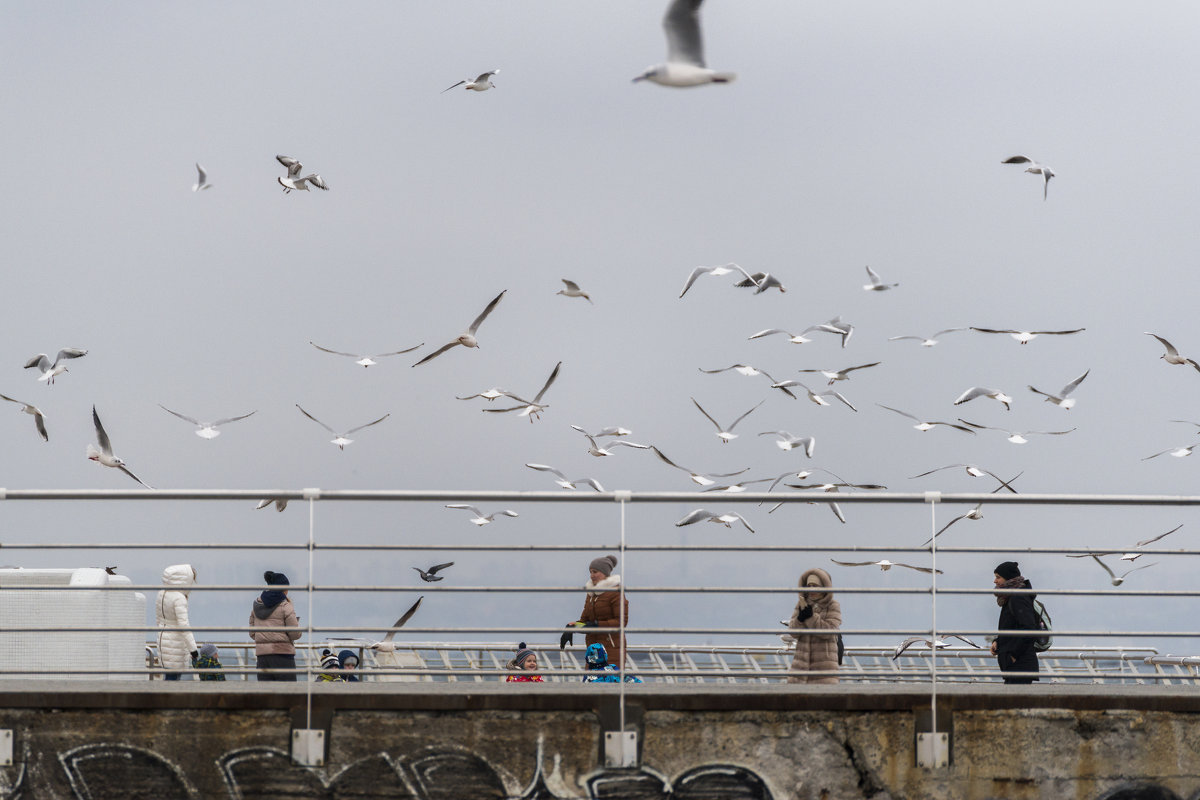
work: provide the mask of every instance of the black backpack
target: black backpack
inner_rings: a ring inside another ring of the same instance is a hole
[[[1038,629],[1046,633],[1046,635],[1034,638],[1033,649],[1038,652],[1044,652],[1049,650],[1053,643],[1053,638],[1051,634],[1052,628],[1052,621],[1047,609],[1040,600],[1034,599],[1032,603],[1034,609],[1038,617]]]

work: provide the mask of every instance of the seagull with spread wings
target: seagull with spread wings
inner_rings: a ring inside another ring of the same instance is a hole
[[[288,169],[286,177],[277,178],[278,183],[282,186],[284,193],[289,193],[293,190],[309,191],[308,184],[313,185],[320,189],[328,191],[329,187],[323,180],[319,174],[311,173],[302,177],[303,165],[297,159],[282,155],[276,155],[277,161]]]
[[[1010,329],[992,329],[973,326],[969,329],[979,332],[991,334],[1005,334],[1009,335],[1021,345],[1027,344],[1039,335],[1068,335],[1083,332],[1085,328],[1066,330],[1053,330],[1025,331]]]
[[[649,68],[640,75],[634,78],[633,82],[647,80],[662,86],[680,88],[698,86],[713,83],[729,83],[737,77],[734,73],[717,72],[706,67],[699,12],[703,0],[671,0],[662,23],[666,35],[668,50],[666,62]]]
[[[86,356],[89,351],[77,348],[62,348],[51,363],[46,353],[40,353],[28,359],[24,366],[25,369],[37,368],[41,374],[37,380],[41,382],[46,382],[48,386],[54,384],[56,376],[68,371],[67,366],[62,361]]]
[[[45,425],[45,415],[40,409],[32,404],[17,400],[0,393],[0,399],[22,406],[21,411],[34,417],[36,430],[44,440],[48,442],[48,434]]]
[[[719,277],[730,274],[740,267],[736,264],[731,262],[724,265],[708,267],[704,266],[700,266],[696,267],[691,271],[679,296],[680,299],[685,295],[699,277],[703,275],[710,275],[715,277]]]
[[[197,163],[194,163],[198,173],[198,178],[196,184],[193,185],[192,189],[193,193],[212,188],[212,184],[207,182],[207,174],[203,167]]]
[[[1037,394],[1044,396],[1046,402],[1051,402],[1067,411],[1075,405],[1076,399],[1068,397],[1090,373],[1090,368],[1077,378],[1073,380],[1063,387],[1057,394],[1053,394],[1039,390],[1031,385],[1028,386],[1029,390]]]
[[[409,353],[424,345],[423,343],[402,350],[370,355],[338,351],[321,346],[310,340],[310,344],[317,349],[327,353],[343,356],[355,359],[355,363],[365,368],[373,366],[378,363],[376,359],[397,355]]]
[[[942,640],[933,640],[923,637],[909,637],[901,642],[895,649],[891,660],[895,661],[908,649],[914,645],[923,642],[928,649],[944,649],[953,646],[948,641]],[[953,638],[962,641],[972,648],[981,649],[981,646],[967,638],[959,635],[949,635],[947,639]]]
[[[759,436],[770,435],[779,437],[775,443],[781,450],[788,451],[795,449],[802,449],[807,457],[811,458],[815,448],[815,438],[810,436],[803,436],[797,437],[786,431],[766,431],[758,434]]]
[[[739,514],[735,512],[727,512],[719,514],[711,512],[706,509],[700,508],[692,511],[675,523],[675,527],[681,527],[704,521],[712,522],[723,525],[728,528],[732,528],[732,523],[736,521],[741,523],[751,534],[755,532],[748,522]]]
[[[481,410],[485,412],[504,413],[520,410],[519,416],[527,416],[532,424],[534,419],[540,418],[540,413],[548,408],[548,404],[542,403],[542,398],[546,392],[555,381],[559,373],[562,364],[561,360],[556,365],[542,387],[531,402],[511,393],[503,393],[509,398],[517,401],[520,405],[503,408],[486,408]]]
[[[570,280],[565,279],[561,279],[566,288],[556,291],[556,295],[562,295],[570,298],[581,297],[587,300],[590,304],[594,304],[589,295],[580,288],[578,284]]]
[[[1128,575],[1134,571],[1154,566],[1159,562],[1141,565],[1128,570],[1118,576],[1097,555],[1092,554],[1090,557],[1105,570],[1108,575],[1113,586],[1120,586],[1125,580]]]
[[[305,416],[333,434],[335,438],[330,441],[340,449],[344,451],[344,447],[354,441],[348,437],[352,434],[363,429],[377,424],[385,420],[390,416],[390,412],[375,420],[353,428],[344,432],[338,432],[313,416],[297,404],[295,405],[301,412]]]
[[[926,546],[943,533],[950,527],[959,521],[966,519],[969,520],[978,520],[983,518],[981,510],[982,502],[973,508],[962,514],[953,518],[930,538],[923,543],[922,547]]]
[[[499,73],[500,69],[497,68],[481,74],[473,80],[468,79],[464,79],[442,91],[441,93],[447,92],[460,86],[464,86],[465,90],[469,90],[477,92],[487,91],[489,89],[496,88],[495,84],[491,81],[491,77]]]
[[[935,573],[940,574],[944,574],[942,570],[937,570],[926,567],[921,567],[899,562],[895,562],[885,559],[876,561],[858,562],[845,562],[835,559],[831,559],[832,562],[841,566],[849,567],[872,566],[877,566],[883,571],[887,571],[894,567],[903,567],[928,574]]]
[[[246,414],[217,420],[209,422],[203,422],[171,410],[159,404],[159,407],[176,417],[193,424],[197,429],[194,434],[205,439],[213,439],[220,435],[220,431],[216,430],[219,426],[241,420],[253,415],[257,411],[253,411]]]
[[[670,466],[685,472],[689,473],[691,480],[698,485],[703,486],[713,486],[716,482],[713,478],[719,478],[732,477],[748,471],[748,467],[741,470],[729,473],[701,473],[679,465],[670,459],[655,446],[650,446],[652,450],[659,459]]]
[[[761,401],[749,410],[741,415],[726,427],[722,427],[719,423],[706,412],[694,398],[691,398],[693,403],[698,409],[717,429],[716,435],[721,439],[723,443],[727,443],[738,436],[731,432],[740,421],[758,408],[765,400]]]
[[[573,490],[577,489],[579,484],[585,484],[589,486],[597,492],[605,492],[604,488],[595,478],[582,478],[569,481],[561,471],[551,466],[547,465],[531,463],[526,463],[525,466],[531,469],[539,471],[548,472],[556,476],[555,483],[562,488],[568,490]]]
[[[1173,345],[1167,340],[1155,334],[1146,331],[1144,335],[1150,335],[1160,342],[1164,347],[1166,352],[1159,357],[1163,359],[1169,364],[1174,365],[1190,365],[1200,372],[1200,364],[1193,359],[1181,356]]]
[[[1028,442],[1027,435],[1063,435],[1068,434],[1076,430],[1076,428],[1059,431],[1014,431],[998,427],[988,426],[975,423],[959,418],[962,423],[976,429],[998,431],[1007,434],[1007,441],[1016,444],[1024,444]]]
[[[944,470],[962,467],[970,477],[980,477],[987,475],[997,480],[1000,484],[996,491],[1007,488],[1010,492],[1017,494],[1016,490],[1010,485],[1016,478],[1005,481],[994,473],[990,471],[973,464],[961,464],[956,464],[948,465],[931,470],[913,476],[909,479],[914,479],[926,476]]]
[[[885,291],[899,286],[899,283],[894,283],[888,284],[883,282],[881,278],[870,266],[865,266],[867,271],[870,283],[863,285],[863,290],[868,291]]]
[[[844,381],[849,379],[849,373],[858,370],[876,366],[881,363],[879,361],[846,368],[838,370],[818,369],[801,369],[797,372],[806,373],[819,373],[828,379],[828,385],[831,385],[837,381]]]
[[[89,443],[86,450],[87,458],[104,466],[118,469],[148,489],[154,488],[145,483],[128,469],[124,461],[113,453],[111,442],[103,426],[94,405],[92,411],[95,431],[99,445],[99,449]]]
[[[443,580],[444,576],[438,575],[437,573],[454,565],[455,562],[448,562],[440,564],[434,565],[425,570],[418,567],[413,567],[413,569],[419,572],[421,580],[428,582],[434,582]]]
[[[939,343],[938,337],[948,333],[966,330],[969,328],[963,327],[956,327],[937,331],[932,336],[927,337],[912,335],[905,335],[889,337],[887,341],[910,340],[915,340],[920,342],[922,347],[933,347]]]
[[[469,521],[476,525],[481,526],[493,522],[496,517],[501,515],[515,518],[519,516],[518,512],[510,509],[499,510],[485,515],[478,507],[467,504],[448,504],[444,507],[451,509],[456,509],[467,510],[471,512],[475,515]]]
[[[917,430],[922,432],[926,432],[939,425],[974,434],[974,430],[964,426],[942,421],[926,421],[907,412],[881,404],[877,406],[901,415],[918,423],[912,427]]]
[[[971,387],[963,392],[952,404],[959,405],[980,397],[985,397],[994,399],[1003,404],[1007,410],[1011,410],[1011,405],[1013,398],[1002,391],[984,387]]]
[[[1049,166],[1035,162],[1034,160],[1022,155],[1014,155],[1001,162],[1003,164],[1027,164],[1024,172],[1044,176],[1044,201],[1048,196],[1048,184],[1050,180],[1056,174]]]
[[[455,346],[460,345],[469,348],[479,348],[476,334],[480,326],[501,300],[507,290],[503,290],[492,300],[472,323],[466,332],[460,335],[454,340],[422,358],[412,366],[418,366],[435,358]]]
[[[820,392],[815,392],[803,382],[789,379],[784,381],[772,384],[771,388],[781,389],[794,397],[788,389],[798,386],[804,389],[809,400],[820,406],[831,406],[830,402],[824,398],[832,397],[844,404],[853,411],[857,412],[856,408],[840,393],[830,388]]]

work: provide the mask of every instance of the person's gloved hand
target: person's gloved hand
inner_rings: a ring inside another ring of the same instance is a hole
[[[567,624],[566,631],[560,638],[560,650],[565,649],[565,647],[569,645],[573,646],[573,629],[577,627],[583,626],[584,623],[578,621],[574,621]]]
[[[798,621],[805,621],[813,615],[813,609],[811,605],[806,605],[798,611],[796,617]]]
[[[587,621],[589,622],[582,623],[583,627],[599,627],[598,621]]]

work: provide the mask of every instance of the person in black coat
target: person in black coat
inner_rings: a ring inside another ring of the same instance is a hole
[[[1001,671],[1005,673],[1035,673],[1039,671],[1037,653],[1034,647],[1035,637],[1025,636],[1007,636],[999,635],[991,645],[991,653],[996,656]],[[1000,612],[997,629],[1001,631],[1008,630],[1033,631],[1040,630],[1039,617],[1033,605],[1034,595],[1001,594],[995,596]],[[1031,583],[1022,576],[1017,562],[1007,561],[995,567],[994,584],[997,589],[1032,589]],[[1004,676],[1005,684],[1028,684],[1038,679],[1031,676]]]

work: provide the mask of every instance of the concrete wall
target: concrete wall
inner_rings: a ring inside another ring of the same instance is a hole
[[[308,685],[140,682],[20,687],[0,685],[0,755],[4,729],[12,732],[13,764],[0,767],[0,796],[3,800],[232,798],[245,800],[372,799],[440,800],[620,798],[624,800],[766,800],[1060,798],[1200,799],[1200,693],[1173,687],[951,687],[939,693],[939,730],[950,730],[952,764],[936,770],[915,766],[914,737],[931,723],[928,695],[907,687],[629,686],[626,723],[639,734],[640,762],[635,769],[606,769],[602,753],[603,732],[617,728],[616,686],[367,684],[313,686],[310,725],[328,734],[325,764],[300,766],[290,759],[291,731],[309,725]]]

